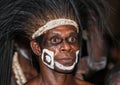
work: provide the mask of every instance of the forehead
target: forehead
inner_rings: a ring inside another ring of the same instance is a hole
[[[73,33],[77,34],[77,30],[74,26],[66,25],[61,25],[63,26],[59,26],[52,29],[48,31],[47,30],[47,34],[60,34],[60,35]]]

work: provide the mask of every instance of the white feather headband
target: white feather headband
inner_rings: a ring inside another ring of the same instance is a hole
[[[73,20],[62,18],[58,19],[52,20],[47,23],[43,26],[38,29],[32,36],[32,39],[34,39],[39,36],[41,35],[48,30],[49,30],[61,25],[70,25],[74,26],[77,30],[77,34],[79,31],[78,24]]]

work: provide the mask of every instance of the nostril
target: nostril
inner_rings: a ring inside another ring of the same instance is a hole
[[[69,43],[65,42],[63,42],[61,46],[61,50],[63,51],[67,51],[71,50],[71,47]]]

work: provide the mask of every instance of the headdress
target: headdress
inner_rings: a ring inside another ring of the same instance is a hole
[[[32,38],[35,39],[33,38],[37,37],[41,35],[48,30],[49,30],[58,26],[63,25],[70,25],[74,26],[77,30],[78,33],[79,31],[79,29],[77,23],[74,21],[73,20],[60,18],[61,19],[58,19],[52,20],[48,22],[43,26],[38,29],[34,34],[33,32]]]

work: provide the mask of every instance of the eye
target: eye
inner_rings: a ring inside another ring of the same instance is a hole
[[[61,43],[62,41],[62,39],[58,37],[52,37],[50,40],[51,44],[55,45]]]
[[[71,44],[73,44],[77,42],[78,41],[77,37],[72,36],[68,38],[68,42]]]

